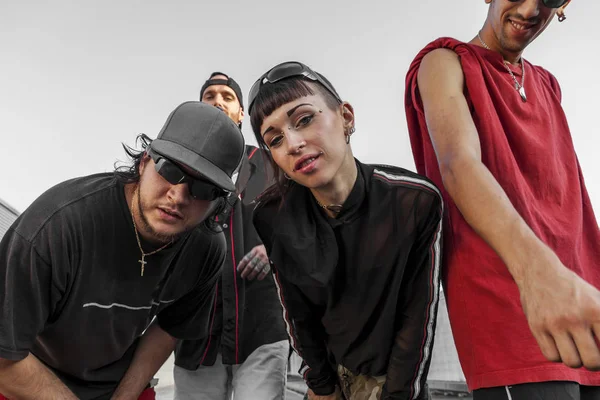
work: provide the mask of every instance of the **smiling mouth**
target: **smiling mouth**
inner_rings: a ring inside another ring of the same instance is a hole
[[[538,24],[536,23],[523,23],[517,22],[511,19],[509,19],[510,24],[516,29],[520,31],[526,31],[531,29]]]
[[[320,153],[300,160],[296,163],[294,168],[294,172],[300,170],[318,158],[319,158],[322,153]]]

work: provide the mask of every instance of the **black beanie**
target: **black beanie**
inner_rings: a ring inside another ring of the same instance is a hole
[[[225,85],[231,88],[235,93],[238,99],[241,108],[244,109],[243,98],[241,89],[237,82],[226,74],[221,72],[213,72],[210,76],[208,80],[205,82],[200,91],[200,101],[202,101],[202,97],[204,92],[209,86],[216,85]],[[226,80],[222,79],[212,79],[213,77],[218,75],[222,75],[228,78]]]

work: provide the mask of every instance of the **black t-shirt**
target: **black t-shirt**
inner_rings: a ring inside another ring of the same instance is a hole
[[[140,251],[137,244],[131,215],[125,199],[124,186],[110,174],[99,174],[66,181],[43,193],[15,222],[0,243],[0,324],[0,358],[21,360],[31,352],[58,375],[80,399],[108,399],[129,366],[139,338],[155,317],[162,329],[178,339],[197,339],[206,335],[215,287],[226,252],[225,236],[201,226],[167,248],[146,258],[144,276],[140,275]],[[152,247],[147,243],[142,243],[146,252]]]

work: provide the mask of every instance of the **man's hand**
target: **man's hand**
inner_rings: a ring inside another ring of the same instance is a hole
[[[518,281],[521,297],[521,302],[533,334],[537,341],[544,356],[550,361],[561,362],[570,367],[577,368],[583,366],[591,370],[600,370],[600,354],[598,338],[600,338],[600,292],[562,264],[556,255],[549,248],[543,257],[535,257],[536,264],[524,269],[522,279]]]
[[[338,388],[336,386],[336,391],[332,394],[331,395],[321,396],[314,394],[314,392],[310,389],[309,388],[307,394],[309,400],[341,400],[342,398]]]
[[[264,245],[258,245],[252,249],[249,253],[245,255],[238,265],[237,270],[244,279],[252,280],[256,278],[259,280],[263,280],[270,271],[270,265],[266,250]]]

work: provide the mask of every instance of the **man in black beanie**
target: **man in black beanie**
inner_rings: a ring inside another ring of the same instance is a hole
[[[214,313],[209,336],[201,340],[180,341],[177,346],[174,373],[176,400],[223,400],[232,398],[247,400],[258,399],[263,400],[280,399],[284,397],[289,346],[281,309],[265,249],[252,225],[252,200],[271,184],[272,174],[263,152],[254,146],[246,145],[246,151],[236,179],[237,196],[230,200],[232,207],[220,215],[218,220],[227,238],[228,251],[215,298]],[[241,128],[244,112],[242,91],[236,81],[222,72],[213,72],[200,91],[200,101],[218,107]]]

